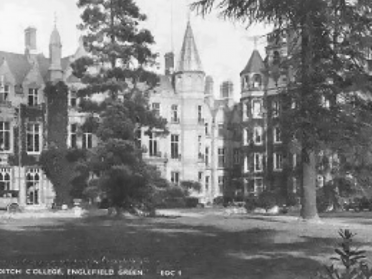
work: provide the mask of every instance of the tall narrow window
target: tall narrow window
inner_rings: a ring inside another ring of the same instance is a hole
[[[244,172],[249,172],[249,159],[248,155],[245,155],[244,160]]]
[[[263,155],[260,153],[254,153],[254,170],[255,172],[259,172],[263,171]]]
[[[198,122],[200,123],[204,123],[204,121],[202,113],[202,106],[200,105],[199,104],[197,110],[198,108]]]
[[[159,153],[158,148],[158,140],[155,134],[153,133],[151,133],[149,137],[149,155],[153,157],[154,156],[158,156]]]
[[[218,167],[221,168],[225,166],[225,148],[218,148]]]
[[[152,109],[154,112],[156,116],[160,116],[160,103],[152,103]]]
[[[205,125],[205,135],[209,135],[209,126],[207,122],[203,125]]]
[[[202,153],[202,137],[200,134],[198,137],[198,159],[200,160],[204,159],[204,157]]]
[[[253,100],[252,103],[252,114],[253,118],[262,118],[262,104],[260,100]]]
[[[4,103],[4,102],[8,101],[9,95],[9,86],[7,85],[0,84],[0,103]]]
[[[29,88],[28,95],[28,105],[31,106],[35,106],[39,104],[38,95],[38,89]]]
[[[274,143],[282,143],[281,129],[279,127],[275,127],[273,132],[274,138]]]
[[[0,191],[9,190],[10,190],[11,176],[11,169],[9,168],[0,168]]]
[[[209,183],[210,177],[211,176],[207,175],[205,177],[205,188],[206,192],[209,192]]]
[[[171,137],[171,158],[174,159],[178,159],[179,157],[179,135],[176,135],[172,134]]]
[[[39,204],[39,190],[40,174],[40,170],[38,169],[32,168],[27,170],[26,175],[26,203],[29,204]]]
[[[86,129],[86,131],[84,131],[83,136],[82,147],[86,149],[89,149],[93,147],[93,134],[91,129]]]
[[[297,167],[297,154],[295,153],[293,154],[292,155],[292,167],[295,168]]]
[[[257,127],[254,127],[254,143],[257,145],[261,145],[263,142],[263,128],[259,126],[255,126]]]
[[[283,155],[280,153],[275,153],[273,154],[274,156],[273,155],[274,163],[274,170],[278,171],[282,170],[283,166],[282,167]]]
[[[240,155],[239,148],[234,148],[233,153],[233,161],[235,165],[238,165],[240,162]]]
[[[224,125],[222,124],[218,124],[218,135],[219,137],[223,137],[224,135]]]
[[[202,183],[203,176],[203,172],[198,172],[198,182],[201,183]]]
[[[70,127],[70,147],[72,148],[76,148],[77,146],[77,124],[71,124]]]
[[[218,176],[218,185],[219,191],[220,193],[224,193],[224,187],[225,177],[223,176]]]
[[[176,185],[180,184],[179,183],[179,172],[172,171],[171,174],[171,182]]]
[[[26,138],[27,152],[32,153],[39,153],[41,150],[41,125],[38,123],[27,123]]]
[[[249,130],[250,129],[246,128],[243,130],[243,141],[244,145],[248,145],[250,143],[250,139]]]
[[[209,163],[209,147],[205,147],[205,163],[208,167]]]
[[[77,102],[77,92],[74,90],[70,90],[69,93],[69,103],[70,107],[75,108],[76,108],[78,103]]]
[[[280,105],[278,101],[274,100],[272,103],[272,116],[275,117],[279,117],[280,113]]]
[[[11,149],[10,139],[11,140],[10,122],[8,122],[0,121],[0,152],[9,152]]]
[[[176,105],[172,105],[171,108],[171,122],[174,123],[179,123],[178,108],[178,106]]]

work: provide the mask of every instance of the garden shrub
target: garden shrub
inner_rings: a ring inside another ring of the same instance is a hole
[[[262,208],[267,209],[271,208],[276,205],[278,205],[278,197],[277,193],[270,191],[265,191],[260,194],[259,194],[258,198],[256,202],[256,206]]]

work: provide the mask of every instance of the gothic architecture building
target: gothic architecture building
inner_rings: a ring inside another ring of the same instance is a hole
[[[176,68],[175,63],[174,53],[166,53],[165,58],[165,75],[161,76],[160,85],[152,93],[150,99],[152,109],[158,111],[159,115],[168,120],[170,134],[165,137],[156,137],[156,133],[147,137],[142,133],[142,143],[147,147],[147,151],[144,155],[145,160],[158,166],[164,177],[177,185],[182,181],[198,181],[202,186],[202,190],[195,194],[203,203],[212,202],[214,197],[221,196],[227,191],[230,184],[239,169],[239,136],[236,131],[240,121],[239,108],[233,101],[233,90],[231,82],[221,88],[220,98],[215,98],[213,78],[205,74],[196,44],[190,22],[188,22]]]
[[[55,197],[54,187],[37,164],[42,151],[55,143],[62,144],[67,147],[92,148],[96,140],[94,135],[89,131],[79,131],[86,115],[79,111],[76,92],[84,86],[72,73],[70,65],[73,61],[87,54],[81,39],[76,54],[66,57],[62,57],[62,42],[56,26],[51,32],[49,47],[49,59],[37,51],[36,28],[30,27],[25,30],[25,52],[22,54],[0,51],[0,190],[19,190],[19,202],[21,206],[42,207],[51,205]],[[140,140],[146,151],[143,158],[148,162],[157,166],[165,178],[177,185],[182,181],[199,181],[203,189],[195,194],[201,201],[206,203],[228,191],[230,183],[235,180],[240,171],[240,160],[239,149],[241,137],[239,133],[240,113],[239,105],[233,103],[233,88],[231,82],[225,82],[221,87],[220,98],[215,98],[213,79],[205,74],[198,52],[190,23],[188,23],[176,68],[174,53],[165,54],[165,74],[160,76],[160,84],[151,92],[150,101],[151,108],[169,121],[169,136],[159,137],[155,134],[148,136],[142,131]],[[68,123],[63,129],[57,127],[58,117],[53,109],[53,99],[46,96],[44,89],[48,82],[54,83],[61,80],[67,84],[69,91],[66,107]]]
[[[297,183],[296,178],[287,175],[292,172],[284,171],[284,167],[295,168],[298,157],[296,153],[289,153],[288,145],[283,138],[282,133],[283,128],[280,124],[280,118],[282,110],[282,105],[280,92],[287,84],[287,73],[281,72],[276,66],[280,64],[280,59],[286,59],[288,46],[286,38],[282,37],[279,39],[273,35],[268,37],[268,43],[266,47],[266,57],[264,61],[257,50],[253,51],[247,64],[240,74],[241,80],[241,114],[243,134],[241,144],[241,148],[243,164],[241,165],[244,190],[244,197],[252,194],[256,195],[264,190],[270,190],[279,189],[283,191],[297,192]],[[284,157],[289,163],[284,165]]]
[[[72,70],[69,66],[71,62],[86,54],[81,40],[75,55],[62,58],[62,48],[61,39],[56,26],[52,31],[49,44],[49,59],[37,52],[37,31],[34,27],[30,27],[25,30],[25,50],[24,54],[0,51],[0,190],[14,190],[19,191],[19,204],[23,206],[40,207],[51,205],[55,197],[55,193],[52,185],[37,163],[42,151],[54,142],[63,141],[66,146],[92,147],[93,136],[89,131],[77,136],[76,131],[77,123],[82,123],[85,115],[77,111],[76,90],[82,86],[72,74]],[[68,123],[63,136],[54,125],[55,121],[58,117],[52,109],[53,100],[49,100],[44,92],[47,82],[56,82],[62,80],[70,87],[67,107]]]

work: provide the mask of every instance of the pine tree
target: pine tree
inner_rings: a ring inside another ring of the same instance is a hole
[[[157,85],[158,78],[151,70],[155,63],[156,55],[150,49],[155,40],[149,31],[140,27],[146,17],[132,0],[79,0],[77,6],[82,9],[80,29],[84,32],[85,42],[89,55],[81,58],[73,63],[74,75],[81,79],[86,86],[77,93],[81,99],[80,108],[89,115],[82,128],[93,132],[98,137],[98,146],[88,151],[85,168],[99,176],[95,183],[106,193],[114,206],[121,207],[125,202],[144,201],[150,196],[154,185],[153,181],[160,181],[158,172],[144,163],[141,156],[142,152],[139,142],[138,133],[142,127],[148,127],[147,133],[156,128],[159,133],[166,133],[166,121],[158,117],[148,107],[148,95],[150,90]],[[104,94],[102,99],[98,102],[91,97]]]
[[[318,218],[316,207],[316,196],[317,154],[325,148],[329,148],[333,151],[342,153],[348,147],[363,144],[364,140],[362,130],[366,128],[362,123],[363,115],[371,115],[367,104],[369,100],[365,97],[366,92],[370,92],[369,79],[364,68],[366,39],[370,34],[372,23],[371,13],[372,5],[371,1],[365,0],[348,1],[344,0],[290,0],[286,1],[266,0],[198,0],[193,5],[202,15],[218,8],[224,17],[244,22],[249,25],[263,22],[273,24],[278,34],[289,34],[291,46],[289,50],[290,57],[281,63],[281,67],[287,70],[291,81],[283,93],[284,99],[288,100],[284,110],[283,121],[287,138],[296,140],[301,147],[302,181],[302,208],[301,215],[303,219],[314,219]],[[291,103],[296,104],[295,109],[291,109]]]

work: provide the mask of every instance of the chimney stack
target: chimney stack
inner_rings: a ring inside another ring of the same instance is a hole
[[[168,52],[170,53],[166,53],[164,57],[165,57],[165,73],[166,75],[170,75],[174,73],[174,53],[172,52]]]
[[[221,99],[232,98],[233,96],[233,85],[232,81],[228,80],[223,82],[220,87],[220,97]]]
[[[36,28],[31,26],[25,29],[25,53],[28,54],[36,54],[37,50],[36,43]]]

